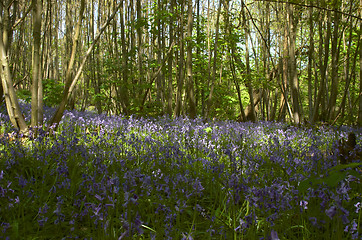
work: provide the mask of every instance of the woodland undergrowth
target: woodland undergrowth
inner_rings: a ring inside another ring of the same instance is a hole
[[[352,130],[357,136],[357,148],[361,150],[362,130],[349,127],[297,127],[275,122],[241,123],[230,121],[208,121],[183,117],[172,119],[167,117],[149,118],[98,115],[94,113],[73,111],[66,113],[54,134],[50,136],[43,130],[46,126],[37,128],[37,135],[26,139],[16,136],[8,121],[6,114],[1,113],[0,164],[0,239],[234,239],[361,239],[361,200],[362,196],[361,171],[361,160],[357,158],[347,164],[340,165],[336,144]],[[52,109],[47,109],[46,115],[51,116]]]

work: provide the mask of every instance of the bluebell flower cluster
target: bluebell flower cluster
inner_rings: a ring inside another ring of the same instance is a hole
[[[316,239],[316,235],[328,240],[333,233],[344,239],[360,239],[362,235],[360,230],[361,224],[361,171],[360,159],[356,159],[350,166],[333,171],[339,164],[333,148],[340,137],[346,136],[347,132],[331,128],[305,129],[274,122],[240,123],[229,121],[205,121],[201,118],[191,119],[184,117],[173,119],[166,116],[155,119],[147,118],[99,115],[91,112],[67,111],[56,132],[50,136],[40,127],[37,135],[24,142],[19,140],[10,141],[5,133],[0,139],[0,239],[20,239],[37,234],[43,238],[52,238],[55,231],[59,234],[58,239],[130,239],[142,236],[146,239],[239,239],[243,236],[249,239]],[[359,129],[353,129],[357,133],[358,145],[360,149],[362,135]],[[6,115],[1,113],[0,124],[9,124]],[[46,119],[50,119],[53,109],[46,109]],[[24,106],[23,111],[29,115],[30,109]],[[11,133],[11,126],[4,129]]]

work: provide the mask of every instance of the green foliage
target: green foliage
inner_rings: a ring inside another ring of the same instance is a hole
[[[301,193],[305,193],[310,187],[315,188],[319,185],[323,185],[324,184],[331,188],[335,188],[338,184],[348,176],[353,176],[360,180],[361,182],[362,178],[359,172],[357,171],[358,167],[362,167],[362,163],[354,162],[356,163],[352,163],[345,165],[338,165],[333,167],[329,169],[327,174],[326,175],[321,177],[315,176],[310,177],[304,180],[299,184],[298,189]]]
[[[44,79],[43,81],[44,99],[44,103],[46,106],[53,107],[59,105],[59,104],[61,101],[63,95],[64,85],[62,82],[57,82],[56,80],[52,79]]]
[[[16,91],[16,94],[18,98],[23,100],[28,103],[30,103],[31,99],[31,92],[29,90],[25,89],[20,89]]]
[[[2,236],[17,239],[59,239],[66,238],[127,239],[219,239],[268,239],[276,232],[280,239],[351,239],[352,230],[345,231],[346,226],[351,227],[353,221],[361,225],[361,213],[357,214],[355,204],[360,201],[361,187],[356,180],[346,181],[347,175],[356,175],[353,169],[359,168],[362,163],[352,163],[348,165],[337,165],[333,155],[321,157],[326,145],[329,150],[334,139],[334,134],[323,129],[308,131],[271,122],[255,124],[216,121],[204,123],[199,119],[192,120],[185,118],[173,120],[166,118],[155,119],[108,117],[73,111],[69,113],[52,137],[41,133],[38,138],[25,142],[14,141],[1,137],[0,160],[0,220],[2,224]],[[336,216],[330,218],[325,211],[344,197]],[[348,220],[352,223],[342,223],[342,209],[349,211]],[[331,188],[319,190],[316,194],[310,192],[324,183]],[[314,172],[328,172],[324,178]],[[340,186],[348,183],[351,189]],[[312,180],[308,175],[319,176]],[[311,181],[313,185],[303,185]],[[313,223],[315,217],[318,224]]]

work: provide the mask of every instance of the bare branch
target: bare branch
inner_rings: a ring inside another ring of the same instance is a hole
[[[298,3],[286,1],[276,0],[254,0],[257,1],[262,1],[278,3],[287,3],[293,5],[309,8],[314,8],[326,11],[335,12],[340,13],[340,14],[348,16],[356,19],[362,21],[362,17],[358,16],[348,13],[335,9],[331,9],[323,7],[313,5]]]
[[[31,11],[32,7],[32,2],[29,7],[22,17],[16,21],[12,27],[12,31],[13,30],[23,21],[24,21],[24,20],[30,11]]]

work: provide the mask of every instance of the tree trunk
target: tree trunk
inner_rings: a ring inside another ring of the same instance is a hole
[[[310,121],[313,117],[313,100],[312,81],[312,70],[313,62],[314,42],[314,28],[313,13],[313,9],[311,6],[308,11],[309,15],[309,40],[308,59],[308,103],[309,115],[309,119]]]
[[[329,55],[329,43],[331,34],[330,13],[328,10],[327,15],[326,23],[327,25],[327,30],[326,35],[324,38],[324,58],[323,63],[321,59],[321,68],[320,72],[321,78],[320,84],[316,101],[315,101],[313,113],[313,118],[312,123],[315,123],[318,119],[319,117],[319,112],[321,112],[321,115],[325,114],[324,109],[325,95],[325,91],[326,87],[325,86],[327,74],[327,70]],[[319,30],[320,38],[320,57],[322,57],[323,37],[322,22],[320,22]],[[325,120],[323,117],[318,120]],[[320,106],[321,104],[321,108],[320,110]]]
[[[332,43],[331,50],[331,56],[332,60],[331,65],[332,63],[331,70],[331,89],[329,105],[328,110],[328,118],[331,122],[335,119],[336,115],[336,99],[337,101],[339,83],[338,76],[338,72],[339,50],[338,46],[339,42],[339,26],[340,14],[336,12],[334,12],[333,27],[334,27]],[[335,6],[335,9],[337,9],[337,6]]]
[[[237,92],[238,100],[240,111],[240,120],[242,121],[246,121],[245,111],[242,103],[241,94],[241,90],[239,82],[239,78],[237,76],[235,62],[237,62],[241,67],[242,63],[241,60],[237,58],[236,50],[236,42],[234,41],[230,41],[228,45],[228,51],[230,55],[229,64],[230,62],[230,68],[232,75],[234,84]],[[226,13],[225,26],[226,24],[226,34],[228,34],[230,38],[231,40],[232,38],[232,34],[234,29],[233,25],[230,21],[229,16],[230,16],[229,9],[230,8],[229,4],[229,0],[226,0],[224,6]]]
[[[187,92],[188,97],[189,109],[189,114],[192,119],[196,117],[196,107],[194,91],[194,85],[192,69],[192,50],[193,46],[192,41],[193,19],[193,15],[192,0],[188,0],[188,21],[187,42],[187,58],[186,62],[187,70],[187,88],[188,94]]]
[[[360,67],[360,88],[359,92],[360,92],[358,97],[359,99],[359,103],[358,120],[358,126],[362,126],[362,33],[360,32]],[[362,0],[360,0],[360,16],[362,16]],[[360,31],[362,31],[362,21],[360,21]]]
[[[97,46],[95,50],[95,56],[96,56],[95,60],[96,66],[93,68],[97,71],[95,71],[95,79],[93,79],[93,85],[95,93],[95,104],[98,114],[101,114],[103,110],[102,111],[101,84],[102,78],[101,67],[100,69],[102,62],[101,45],[97,43]],[[97,24],[97,31],[98,33],[101,27],[101,21],[103,13],[102,12],[103,6],[102,2],[104,1],[99,1],[98,3]],[[94,39],[91,40],[94,41]]]
[[[167,113],[171,118],[172,114],[172,107],[173,91],[173,87],[172,83],[173,79],[173,49],[171,49],[171,53],[168,59],[168,80],[167,107]],[[170,47],[172,43],[173,45],[174,39],[173,21],[174,17],[173,16],[174,12],[175,0],[171,0],[170,7],[171,8],[170,11],[171,11],[169,28],[170,42]]]
[[[348,46],[345,46],[345,38],[344,41],[344,50],[346,51],[344,59],[344,78],[345,84],[344,91],[339,110],[337,116],[335,120],[339,119],[337,118],[342,118],[342,122],[343,124],[343,119],[345,115],[346,103],[347,96],[349,92],[352,76],[355,71],[357,59],[357,57],[361,54],[358,52],[356,50],[353,58],[351,61],[351,48],[353,41],[352,42],[353,35],[352,33],[353,29],[352,25],[352,21],[350,21],[350,30],[349,35]],[[350,70],[350,64],[352,61],[352,67]],[[361,44],[361,40],[359,40],[359,44]]]
[[[254,90],[251,81],[251,71],[249,55],[249,38],[250,32],[249,25],[246,20],[245,11],[245,7],[243,4],[242,12],[243,18],[243,22],[245,34],[245,53],[246,71],[246,75],[245,84],[248,89],[248,91],[250,102],[249,107],[250,105],[250,109],[249,111],[244,113],[245,117],[246,115],[245,121],[248,120],[255,122],[256,120],[256,114],[254,100]]]
[[[282,93],[281,98],[281,105],[282,103],[281,109],[278,120],[280,121],[284,121],[286,117],[286,113],[288,109],[288,98],[289,90],[288,79],[290,78],[289,69],[289,53],[288,42],[289,36],[288,32],[289,26],[289,22],[285,21],[283,36],[282,64],[282,78],[281,89]]]
[[[5,46],[4,40],[8,41],[8,28],[10,20],[9,19],[8,9],[3,9],[3,5],[0,3],[0,61],[1,65],[0,70],[0,77],[2,84],[3,92],[5,99],[7,109],[10,120],[14,127],[22,133],[27,134],[28,128],[23,115],[22,115],[19,103],[13,86],[13,82],[9,65],[8,59],[8,53],[7,48],[10,45]],[[9,3],[5,3],[5,5],[10,7]]]
[[[179,61],[178,71],[177,82],[177,90],[175,112],[175,116],[180,116],[182,107],[182,96],[184,80],[184,31],[183,27],[184,17],[184,8],[183,1],[182,1],[180,6],[181,10],[180,22],[179,29],[179,36],[178,41],[179,41],[178,45],[180,46]]]
[[[121,35],[121,42],[122,48],[121,46],[122,52],[122,78],[121,95],[121,102],[123,110],[123,113],[127,115],[128,113],[129,103],[128,96],[129,98],[128,89],[128,56],[126,38],[125,33],[125,25],[124,20],[125,16],[124,5],[123,0],[121,4],[120,15]]]
[[[138,73],[139,79],[138,83],[140,84],[144,84],[145,78],[144,79],[143,66],[143,52],[144,54],[143,45],[143,29],[142,25],[138,25],[140,26],[137,26],[137,38],[138,38],[137,42],[138,46],[137,45],[138,53]],[[136,4],[137,20],[140,24],[142,20],[141,1],[142,0],[137,0]],[[139,92],[139,96],[142,96],[142,89],[140,88]]]
[[[270,4],[269,2],[265,2],[265,8],[263,8],[262,15],[263,15],[262,19],[262,31],[264,36],[260,37],[264,38],[262,46],[262,58],[263,60],[265,81],[270,81],[271,74],[270,73],[270,63],[269,59],[270,55],[269,49],[270,43]],[[265,107],[264,108],[262,112],[263,116],[265,115],[265,119],[269,121],[270,119],[270,114],[269,89],[263,89],[263,103]]]
[[[32,0],[33,8],[33,57],[32,80],[32,93],[31,106],[32,110],[31,113],[31,125],[34,129],[39,123],[40,119],[38,119],[39,115],[39,108],[42,106],[39,106],[39,93],[42,89],[40,86],[42,81],[41,76],[40,48],[41,36],[41,27],[42,1],[38,0]]]
[[[301,116],[300,117],[299,98],[299,85],[298,80],[295,49],[296,39],[296,31],[297,25],[296,20],[294,14],[294,8],[295,7],[290,4],[288,4],[288,8],[289,28],[289,46],[290,76],[290,80],[291,94],[293,109],[293,121],[295,124],[299,124]]]
[[[205,117],[208,118],[210,114],[212,108],[213,102],[213,93],[215,85],[217,61],[217,57],[219,34],[219,26],[221,9],[222,5],[222,1],[219,1],[219,6],[218,6],[216,22],[215,31],[214,51],[213,56],[213,67],[211,79],[211,84],[207,101],[207,107]]]

